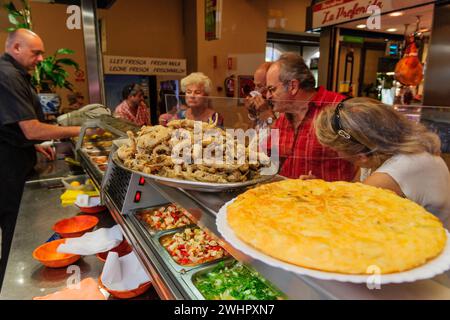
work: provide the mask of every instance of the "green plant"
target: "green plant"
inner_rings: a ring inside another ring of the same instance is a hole
[[[57,56],[62,54],[65,55],[74,53],[73,50],[63,48],[57,50],[53,55],[46,58],[37,65],[32,77],[32,82],[33,84],[39,92],[54,92],[55,88],[66,88],[71,91],[73,91],[73,85],[66,79],[69,77],[69,73],[62,67],[67,66],[73,66],[78,72],[79,68],[78,63],[69,58],[58,58]],[[7,10],[9,22],[14,26],[7,28],[7,32],[11,32],[23,28],[32,30],[31,9],[27,0],[21,0],[24,9],[18,10],[12,1],[3,5],[3,7]]]
[[[8,27],[7,30],[9,32],[22,28],[28,29],[32,30],[31,13],[29,4],[27,0],[21,0],[24,8],[22,10],[18,10],[15,6],[13,2],[10,2],[3,5],[3,7],[7,10],[8,14],[8,18],[9,22],[14,26],[12,27]]]
[[[74,50],[64,49],[58,49],[53,55],[46,58],[37,65],[32,80],[33,85],[37,88],[39,92],[54,92],[54,88],[66,88],[71,91],[73,91],[73,85],[67,80],[69,73],[62,66],[70,66],[75,68],[75,70],[79,70],[79,64],[70,58],[58,58],[58,55],[65,54],[73,54]]]

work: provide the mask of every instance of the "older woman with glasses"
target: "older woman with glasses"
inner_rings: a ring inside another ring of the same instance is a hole
[[[366,184],[390,190],[417,203],[440,218],[447,225],[449,221],[450,211],[450,176],[449,171],[444,161],[440,156],[440,141],[437,135],[429,131],[422,125],[409,120],[391,107],[369,98],[354,98],[340,103],[334,108],[325,109],[315,120],[315,131],[320,143],[337,151],[338,155],[360,167],[360,181]]]
[[[211,121],[215,123],[219,126],[223,126],[223,117],[212,108],[210,104],[210,100],[208,97],[212,88],[212,82],[207,76],[200,72],[196,72],[189,75],[181,80],[181,89],[185,94],[185,101],[188,108],[185,114],[186,119],[207,122]]]

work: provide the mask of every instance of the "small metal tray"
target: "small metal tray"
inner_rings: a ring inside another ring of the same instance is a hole
[[[193,269],[188,272],[181,274],[181,278],[190,290],[195,297],[200,300],[206,300],[202,293],[198,289],[195,284],[195,279],[199,276],[203,275],[206,273],[208,273],[216,267],[219,263],[223,261],[226,267],[230,265],[236,261],[233,257],[229,257],[218,261],[214,261],[214,263],[201,267]]]
[[[187,227],[194,227],[196,226],[194,222],[187,216],[188,218],[191,222],[191,224],[184,226],[179,227],[170,229],[162,230],[151,228],[146,222],[141,219],[140,219],[139,215],[141,211],[155,211],[162,207],[166,207],[167,206],[172,205],[172,203],[166,203],[161,205],[134,210],[132,214],[133,214],[135,218],[150,235],[159,239],[160,236],[166,233],[175,231],[180,230],[182,230]]]
[[[187,226],[184,228],[180,229],[169,232],[166,232],[159,237],[156,243],[153,244],[157,247],[161,255],[166,263],[176,271],[182,274],[187,272],[191,270],[217,263],[224,260],[229,258],[230,256],[229,254],[223,257],[199,264],[193,265],[181,265],[176,262],[162,243],[164,239],[172,236],[177,233],[182,232],[187,228],[190,228]],[[197,228],[199,227],[194,227]]]
[[[92,149],[82,148],[82,151],[86,153],[89,156],[109,156],[110,152],[110,150],[94,149]]]
[[[90,156],[90,159],[93,164],[100,165],[104,165],[108,163],[108,157],[109,157],[107,154],[106,156]],[[106,157],[106,161],[100,163],[96,161],[94,161],[98,158],[100,158],[104,159],[102,158]]]
[[[232,191],[255,185],[261,183],[268,181],[274,178],[275,175],[265,175],[260,177],[260,178],[244,182],[234,183],[211,183],[178,179],[162,177],[157,175],[148,174],[128,168],[123,163],[119,158],[116,151],[112,156],[112,158],[115,164],[123,169],[140,175],[141,176],[148,178],[160,184],[166,185],[171,187],[204,192],[215,192]]]
[[[181,275],[181,277],[184,282],[195,296],[198,299],[207,300],[200,291],[195,284],[197,278],[203,275],[212,271],[217,266],[220,261],[217,261],[217,263],[191,270],[188,272]],[[237,262],[243,264],[245,268],[248,268],[251,272],[253,269],[247,265],[240,262],[233,258],[229,258],[223,261],[226,267],[231,265]],[[265,279],[266,283],[265,283],[268,287],[274,291],[279,293],[279,297],[284,299],[286,298],[280,290],[274,287],[275,286]],[[262,275],[258,275],[263,279]]]

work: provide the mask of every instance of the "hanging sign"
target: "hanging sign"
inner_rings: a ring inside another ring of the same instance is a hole
[[[313,13],[313,22],[312,24],[314,29],[322,27],[334,25],[371,16],[373,11],[369,10],[371,7],[375,6],[379,8],[381,13],[384,13],[404,9],[422,4],[432,3],[434,1],[426,0],[327,0],[314,5],[312,9]]]
[[[103,58],[104,64],[104,74],[136,75],[161,75],[182,76],[186,76],[186,59],[171,59],[157,58],[135,57],[113,56],[109,56],[105,55]]]

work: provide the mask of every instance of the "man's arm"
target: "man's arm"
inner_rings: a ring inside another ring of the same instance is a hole
[[[19,125],[23,133],[28,140],[46,140],[59,139],[73,137],[78,136],[80,133],[81,127],[77,126],[66,127],[62,127],[54,125],[45,124],[35,119],[31,120],[20,121]]]

